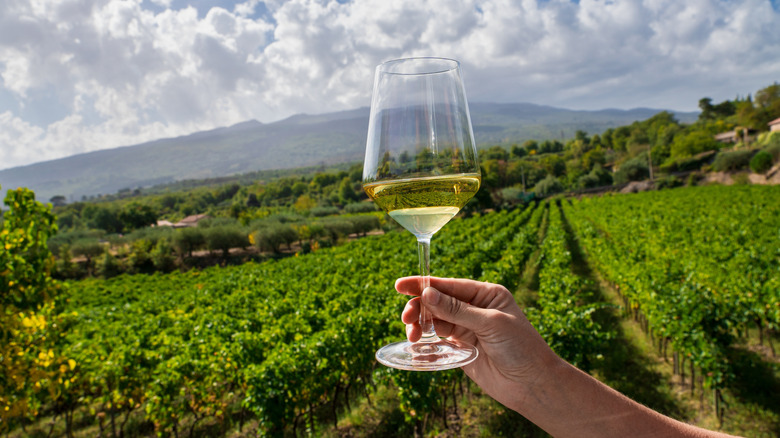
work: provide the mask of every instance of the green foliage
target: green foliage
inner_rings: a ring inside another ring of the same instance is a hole
[[[701,169],[706,163],[712,159],[715,154],[714,152],[709,154],[705,153],[692,157],[681,158],[674,160],[670,160],[664,163],[660,167],[661,172],[681,172],[697,170]]]
[[[564,190],[564,186],[558,179],[551,175],[549,175],[538,183],[537,183],[533,190],[538,196],[544,197],[559,193]]]
[[[102,256],[98,259],[97,266],[97,271],[100,276],[107,279],[118,275],[123,272],[123,268],[120,263],[115,256],[108,251],[105,251]]]
[[[657,189],[661,190],[664,189],[669,189],[683,186],[683,182],[675,176],[667,176],[660,179],[655,182]]]
[[[743,126],[758,130],[766,130],[768,122],[780,117],[780,84],[776,83],[757,91],[753,100],[749,98],[743,101],[737,102],[737,119],[739,124]]]
[[[211,226],[204,231],[205,245],[211,251],[221,251],[224,258],[227,258],[230,249],[235,248],[244,248],[249,246],[248,232],[236,224],[232,225]]]
[[[578,182],[581,188],[590,188],[611,185],[613,181],[613,178],[611,173],[605,170],[597,164],[593,168],[590,173],[581,177]]]
[[[734,377],[728,353],[738,335],[749,326],[780,327],[780,313],[776,309],[780,290],[775,286],[776,270],[780,267],[776,254],[780,244],[770,230],[780,226],[780,199],[775,188],[762,186],[713,186],[641,193],[629,196],[594,197],[575,201],[566,213],[601,277],[613,283],[625,300],[625,305],[638,320],[646,320],[652,336],[665,341],[701,371],[705,388],[725,388]]]
[[[162,272],[171,272],[175,267],[175,258],[173,254],[173,248],[168,238],[164,238],[157,241],[150,254],[150,256],[156,270]]]
[[[279,252],[281,246],[284,244],[289,246],[299,238],[298,234],[290,224],[281,223],[267,222],[260,228],[252,233],[249,241],[261,251]]]
[[[367,213],[379,211],[375,203],[373,202],[361,202],[349,204],[344,207],[344,212],[347,213],[352,214]]]
[[[173,234],[172,244],[176,251],[181,255],[188,255],[191,257],[193,252],[202,248],[205,244],[205,238],[202,230],[198,228],[186,227],[185,228],[177,229]]]
[[[739,150],[735,151],[722,151],[718,153],[712,165],[712,169],[716,171],[723,172],[741,170],[747,168],[753,156],[754,151],[748,150]]]
[[[123,230],[133,230],[149,226],[155,224],[157,220],[157,213],[151,206],[133,202],[124,207],[119,215],[119,219],[123,224]]]
[[[614,337],[614,333],[604,330],[593,317],[593,313],[607,304],[593,303],[593,298],[589,296],[584,279],[572,273],[571,268],[572,261],[571,254],[567,249],[560,208],[549,202],[549,220],[546,235],[540,249],[539,291],[536,306],[525,309],[526,314],[531,322],[554,351],[566,360],[585,371],[589,371],[597,360],[610,338]]]
[[[134,241],[130,245],[130,253],[127,258],[128,270],[132,273],[150,273],[154,271],[154,265],[150,253],[156,242],[144,239],[139,239]],[[121,264],[111,255],[112,261],[105,254],[102,262],[107,265],[102,273],[99,267],[98,271],[105,277],[106,273],[110,276],[116,276],[122,268]],[[110,255],[110,250],[105,253]]]
[[[614,174],[614,182],[619,185],[627,183],[631,181],[640,181],[649,177],[649,169],[646,155],[640,155],[627,161],[620,165],[620,167]]]
[[[771,169],[773,164],[773,156],[769,152],[762,150],[755,154],[750,161],[749,166],[753,172],[761,174],[765,173]]]
[[[336,207],[315,207],[310,210],[310,215],[316,217],[328,216],[332,215],[336,215],[339,213],[339,209]]]
[[[548,155],[541,159],[541,164],[547,172],[547,174],[557,178],[563,176],[566,170],[566,165],[565,161],[562,157],[555,155]]]
[[[767,133],[760,135],[757,143],[757,146],[763,147],[765,151],[771,154],[773,158],[774,162],[780,161],[780,131],[772,131]]]
[[[44,402],[57,402],[62,391],[61,380],[73,368],[66,365],[64,369],[58,368],[65,360],[54,344],[59,337],[56,329],[56,318],[51,317],[54,307],[54,300],[61,291],[61,285],[51,278],[51,274],[54,263],[46,241],[56,232],[55,218],[48,207],[36,201],[34,192],[20,188],[6,192],[5,203],[9,210],[4,213],[0,229],[0,431],[6,432],[21,421],[38,415]]]
[[[699,121],[705,121],[730,117],[736,113],[736,103],[731,101],[724,101],[716,105],[712,105],[712,99],[708,98],[702,98],[699,102],[699,107],[701,110],[699,117]]]
[[[670,159],[677,159],[690,157],[700,153],[719,149],[722,145],[714,139],[712,135],[705,131],[694,130],[687,133],[681,133],[675,136],[670,149]]]

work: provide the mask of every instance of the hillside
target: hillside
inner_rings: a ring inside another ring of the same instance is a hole
[[[362,160],[368,117],[368,107],[355,110],[317,115],[297,115],[275,123],[265,124],[253,120],[226,127],[175,138],[163,139],[142,144],[92,152],[0,171],[0,186],[6,189],[22,186],[32,188],[43,201],[60,194],[72,201],[91,195],[113,193],[125,188],[143,187],[182,180],[210,178],[262,170],[291,168]],[[524,103],[513,104],[473,103],[470,107],[478,146],[519,143],[529,139],[541,140],[571,138],[578,129],[592,134],[647,118],[660,111],[652,109],[577,111]],[[677,113],[681,122],[693,122],[696,118],[696,113]]]

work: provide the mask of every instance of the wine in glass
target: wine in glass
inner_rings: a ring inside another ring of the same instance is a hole
[[[455,60],[440,58],[409,58],[386,62],[376,67],[363,174],[363,188],[370,198],[391,217],[417,238],[420,263],[421,290],[430,285],[429,272],[430,243],[432,236],[463,208],[481,186],[481,175],[459,63]],[[441,370],[461,367],[476,359],[478,352],[474,346],[439,338],[436,334],[431,314],[422,306],[419,320],[423,335],[417,343],[406,341],[389,344],[376,352],[378,362],[391,367],[409,370]]]

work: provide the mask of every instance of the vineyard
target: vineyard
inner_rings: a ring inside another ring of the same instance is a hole
[[[394,388],[407,422],[419,426],[429,415],[447,422],[446,410],[455,408],[468,387],[461,372],[417,373],[394,371],[376,365],[373,352],[380,346],[404,336],[400,315],[406,299],[392,290],[396,278],[417,273],[415,239],[410,233],[392,232],[301,255],[267,262],[170,274],[124,275],[107,280],[90,279],[67,284],[58,299],[60,334],[57,343],[59,374],[50,391],[39,393],[40,409],[22,412],[0,428],[70,436],[88,428],[101,436],[223,436],[231,433],[272,436],[318,434],[338,425],[339,417],[358,403],[375,398],[377,387]],[[530,271],[532,296],[519,297],[530,320],[559,355],[587,371],[598,370],[619,335],[604,316],[617,310],[639,323],[661,356],[673,362],[675,372],[703,395],[710,394],[712,406],[728,431],[728,403],[737,403],[729,390],[742,377],[731,352],[757,331],[760,343],[774,350],[780,323],[780,190],[768,186],[688,188],[639,194],[550,201],[520,209],[454,220],[433,238],[431,260],[432,275],[471,278],[504,284],[511,290],[528,291],[521,283]],[[764,406],[770,435],[780,432],[780,410]],[[572,254],[576,244],[595,274],[585,277]],[[776,385],[780,376],[776,360],[767,354],[759,363],[775,372],[769,383]],[[618,291],[621,302],[610,302],[599,288]]]

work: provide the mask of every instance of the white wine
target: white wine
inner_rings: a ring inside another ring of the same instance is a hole
[[[474,195],[480,187],[481,177],[478,173],[465,174],[381,181],[368,183],[363,186],[364,190],[375,203],[406,229],[417,236],[431,236],[447,223]]]
[[[391,211],[387,213],[403,227],[417,236],[428,236],[432,235],[444,226],[453,217],[458,213],[459,207],[428,207],[401,209]]]

